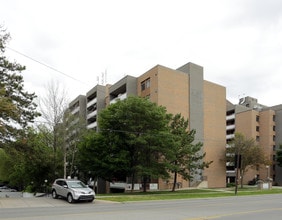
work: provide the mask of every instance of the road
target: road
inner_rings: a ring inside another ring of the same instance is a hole
[[[83,203],[69,204],[63,200],[54,200],[51,198],[38,198],[31,200],[23,200],[30,202],[24,207],[12,207],[0,208],[0,220],[7,220],[65,220],[100,220],[104,219],[111,220],[142,220],[146,219],[151,220],[204,220],[215,219],[226,220],[224,219],[232,220],[257,219],[255,220],[280,219],[282,215],[282,195],[277,194],[275,195],[249,196],[236,196],[220,198],[197,199],[174,200],[141,202],[119,203],[114,203],[98,200],[93,203]],[[0,204],[2,199],[2,205],[4,200],[1,197]]]

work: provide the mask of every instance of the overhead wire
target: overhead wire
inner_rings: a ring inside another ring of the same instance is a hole
[[[79,82],[83,84],[88,85],[88,84],[67,74],[53,67],[35,59],[25,54],[14,49],[10,47],[6,46],[6,48],[31,60],[52,70],[65,76]],[[127,133],[135,133],[142,134],[139,132],[134,132],[122,130],[108,129],[106,129],[110,132]],[[207,141],[206,137],[205,139],[204,139],[195,138],[195,140],[200,141]],[[210,141],[218,141],[220,140],[212,139],[207,139]],[[47,122],[35,121],[35,123],[45,123]]]
[[[30,56],[27,55],[14,49],[10,47],[6,46],[6,48],[16,53],[33,61],[50,69],[67,77],[86,85],[90,85],[89,84],[82,81],[69,75],[70,74],[67,74],[49,65],[35,59]]]

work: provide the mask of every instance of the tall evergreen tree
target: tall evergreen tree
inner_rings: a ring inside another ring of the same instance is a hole
[[[24,83],[23,76],[19,74],[25,69],[25,67],[15,62],[10,62],[5,56],[5,51],[6,45],[9,39],[10,39],[10,35],[0,26],[0,144],[10,140],[15,139],[18,135],[20,131],[27,127],[29,122],[33,122],[36,117],[40,115],[36,110],[37,105],[35,104],[34,100],[37,96],[33,93],[29,93],[24,90]]]
[[[194,143],[196,130],[188,131],[188,120],[186,120],[179,114],[173,115],[170,125],[170,131],[172,135],[172,145],[169,152],[166,156],[166,159],[168,163],[169,170],[174,174],[172,191],[175,191],[176,186],[177,182],[177,174],[181,175],[184,179],[188,180],[192,180],[194,175],[200,170],[207,168],[212,161],[207,162],[203,160],[205,156],[205,153],[202,153],[201,148],[202,150],[202,143],[198,142],[199,143]]]

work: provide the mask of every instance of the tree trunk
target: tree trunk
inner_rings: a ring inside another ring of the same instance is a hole
[[[147,182],[147,176],[144,176],[143,181],[143,192],[147,192],[146,188]]]
[[[66,149],[64,145],[64,155],[63,164],[64,162],[63,166],[64,172],[63,170],[64,173],[63,174],[65,180],[67,178],[66,174],[67,172],[66,167],[67,163],[66,156]]]
[[[177,172],[174,172],[174,178],[173,183],[172,192],[174,192],[176,187],[177,179]]]
[[[74,145],[74,149],[72,149],[72,155],[70,167],[70,172],[69,170],[70,174],[69,175],[71,176],[73,172],[74,168],[74,164],[75,156],[76,145]]]
[[[135,173],[133,171],[131,182],[131,194],[134,190],[134,184],[135,180],[134,182],[135,177]]]
[[[243,169],[240,173],[240,176],[241,180],[240,178],[241,188],[243,188],[243,181],[244,173]]]

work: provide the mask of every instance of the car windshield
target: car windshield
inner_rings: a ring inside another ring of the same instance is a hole
[[[83,182],[79,181],[68,181],[67,183],[70,188],[87,188],[87,187]]]

